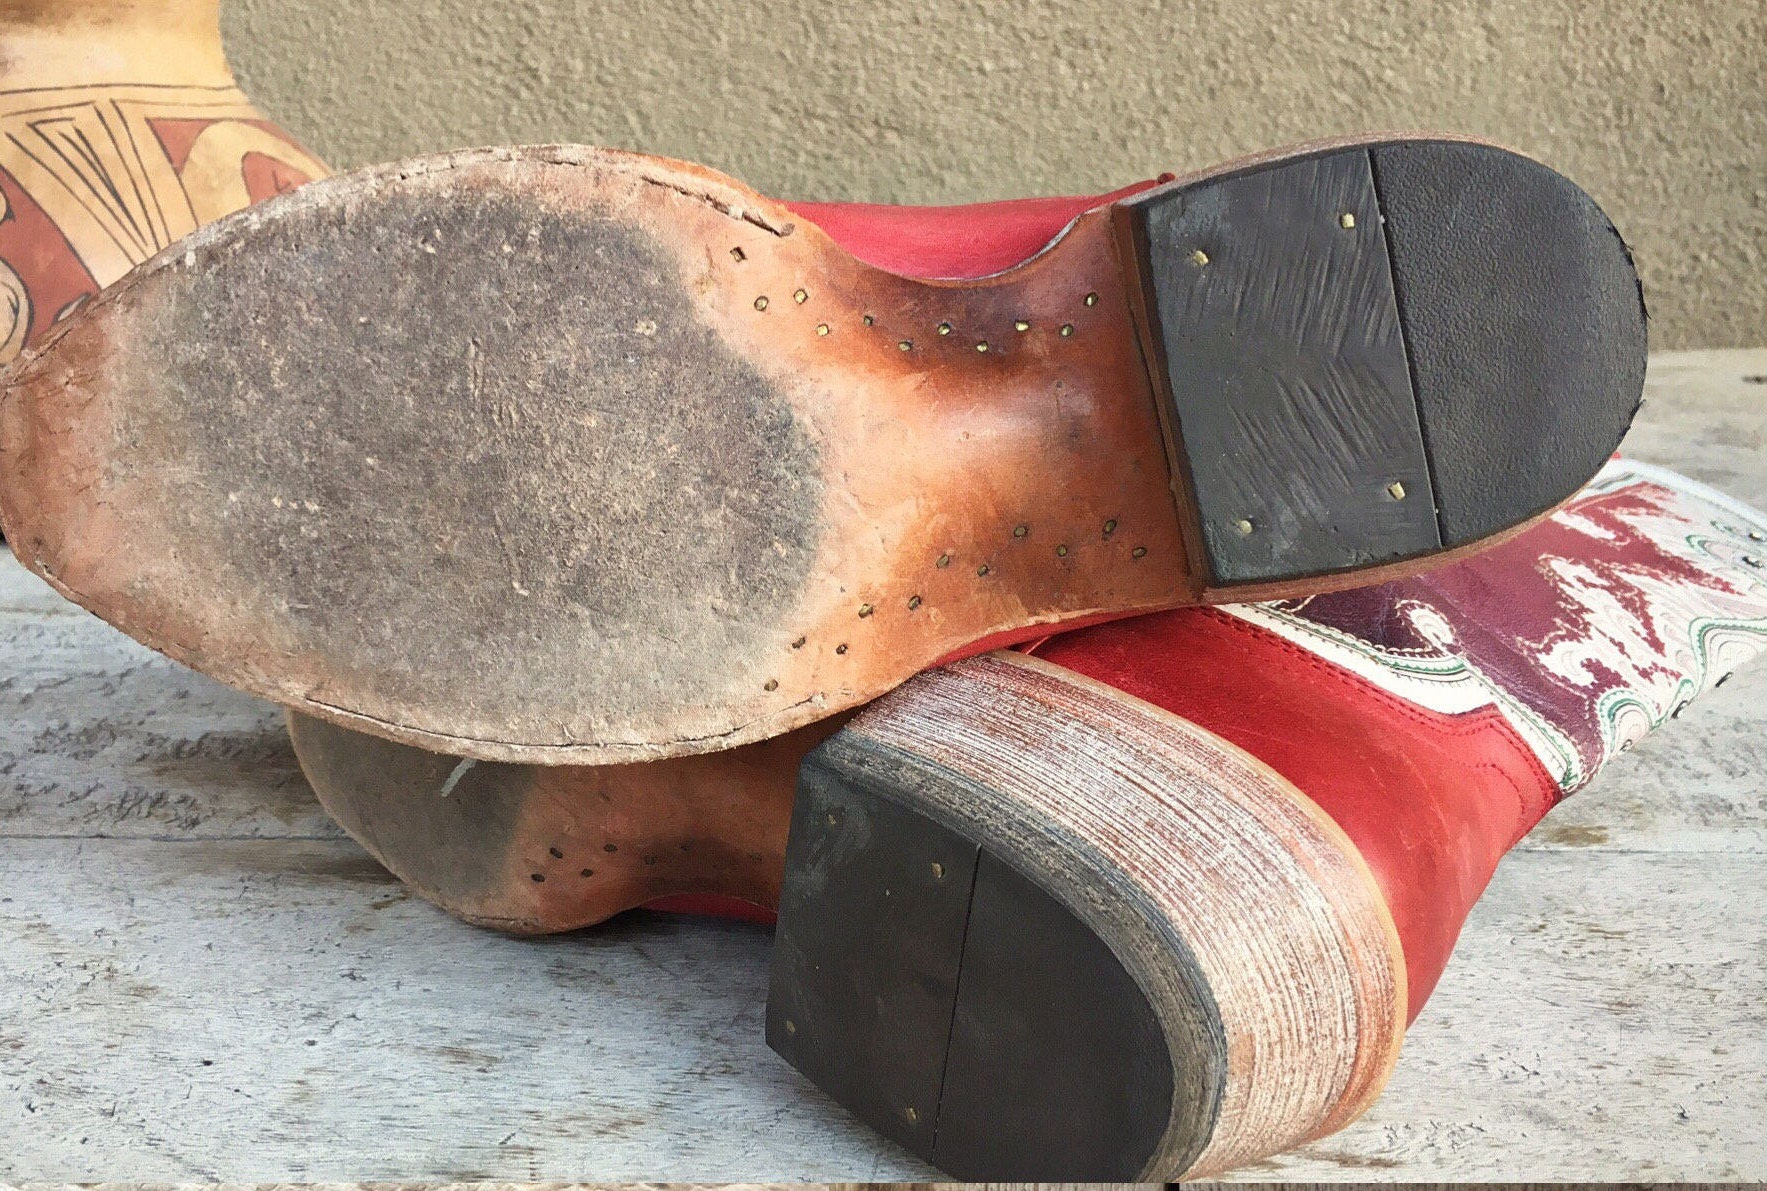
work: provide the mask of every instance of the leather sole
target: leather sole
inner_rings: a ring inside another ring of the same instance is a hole
[[[488,760],[600,764],[705,752],[766,738],[873,698],[935,662],[1065,624],[1190,603],[1298,596],[1407,571],[1493,540],[1573,494],[1616,446],[1641,395],[1645,337],[1637,281],[1618,235],[1589,198],[1547,168],[1484,144],[1390,139],[1318,146],[1188,177],[1078,218],[1040,255],[998,276],[964,282],[905,279],[865,265],[780,205],[706,170],[637,155],[567,148],[459,152],[327,179],[197,232],[80,310],[14,369],[0,414],[0,510],[21,559],[71,597],[148,644],[224,681],[313,715],[409,744]]]
[[[837,730],[848,717],[836,715],[797,731],[737,749],[622,766],[544,766],[480,761],[421,750],[296,713],[289,715],[289,733],[303,772],[325,810],[361,845],[420,896],[465,921],[522,935],[578,930],[639,906],[714,908],[729,916],[769,920],[778,900],[789,818],[800,765],[807,750]]]

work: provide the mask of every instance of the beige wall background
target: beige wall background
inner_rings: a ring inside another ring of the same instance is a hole
[[[1730,346],[1767,343],[1767,0],[1454,0],[937,0],[625,0],[231,0],[223,21],[237,75],[263,108],[339,167],[477,143],[575,141],[625,147],[705,162],[778,196],[937,203],[1109,188],[1168,169],[1184,170],[1282,142],[1370,128],[1439,128],[1486,136],[1530,153],[1576,179],[1607,208],[1636,251],[1653,315],[1653,347]]]

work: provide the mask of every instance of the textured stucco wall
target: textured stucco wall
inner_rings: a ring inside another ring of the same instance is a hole
[[[1182,170],[1285,141],[1372,128],[1446,128],[1490,137],[1533,154],[1580,181],[1613,215],[1639,256],[1655,320],[1653,347],[1767,342],[1767,0],[935,0],[625,0],[231,0],[223,19],[236,72],[265,108],[338,166],[469,144],[571,140],[633,148],[703,161],[780,196],[939,202],[1111,187],[1165,169]]]

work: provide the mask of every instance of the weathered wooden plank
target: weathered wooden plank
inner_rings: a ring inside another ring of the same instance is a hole
[[[1676,352],[1653,356],[1647,377],[1646,404],[1620,449],[1638,459],[1671,467],[1762,509],[1767,507],[1767,380],[1749,379],[1767,377],[1767,347],[1744,350]]]
[[[1758,857],[1584,852],[1512,854],[1471,917],[1443,982],[1411,1032],[1389,1089],[1358,1124],[1299,1152],[1239,1173],[1244,1178],[1333,1179],[1757,1180],[1767,1176],[1767,1080],[1767,899],[1762,898]]]
[[[318,806],[299,771],[279,709],[222,686],[153,653],[90,615],[53,606],[43,611],[0,611],[0,838],[68,835],[191,838],[231,836],[337,838],[342,834]],[[22,578],[36,584],[9,555],[0,554],[0,607],[22,595],[24,604],[35,598]]]
[[[766,1050],[761,1033],[770,935],[762,928],[641,915],[597,931],[544,941],[520,940],[465,926],[413,898],[348,841],[7,840],[0,870],[0,1002],[11,1008],[0,1022],[0,1178],[267,1179],[657,1177],[924,1177],[933,1173],[851,1121]]]
[[[1600,849],[1746,853],[1767,853],[1767,808],[1762,775],[1767,773],[1767,665],[1756,665],[1700,699],[1678,720],[1668,724],[1621,757],[1586,790],[1561,804],[1517,847],[1521,850]]]
[[[925,1177],[929,1172],[847,1119],[760,1044],[769,938],[761,929],[637,916],[607,929],[542,942],[514,940],[460,925],[404,894],[349,844],[331,841],[8,841],[0,884],[3,1002],[25,1008],[0,1024],[0,1177],[86,1179],[123,1171],[141,1178],[560,1177],[568,1172],[691,1179]],[[1747,1178],[1767,1174],[1767,1089],[1758,1074],[1767,1055],[1767,902],[1738,893],[1759,887],[1757,857],[1588,853],[1513,856],[1473,918],[1448,977],[1408,1042],[1391,1089],[1359,1125],[1247,1176]]]

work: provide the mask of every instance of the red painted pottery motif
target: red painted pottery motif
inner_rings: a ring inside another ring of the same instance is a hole
[[[82,301],[196,227],[326,173],[325,167],[262,117],[235,86],[103,85],[0,90],[0,365],[10,360]]]

